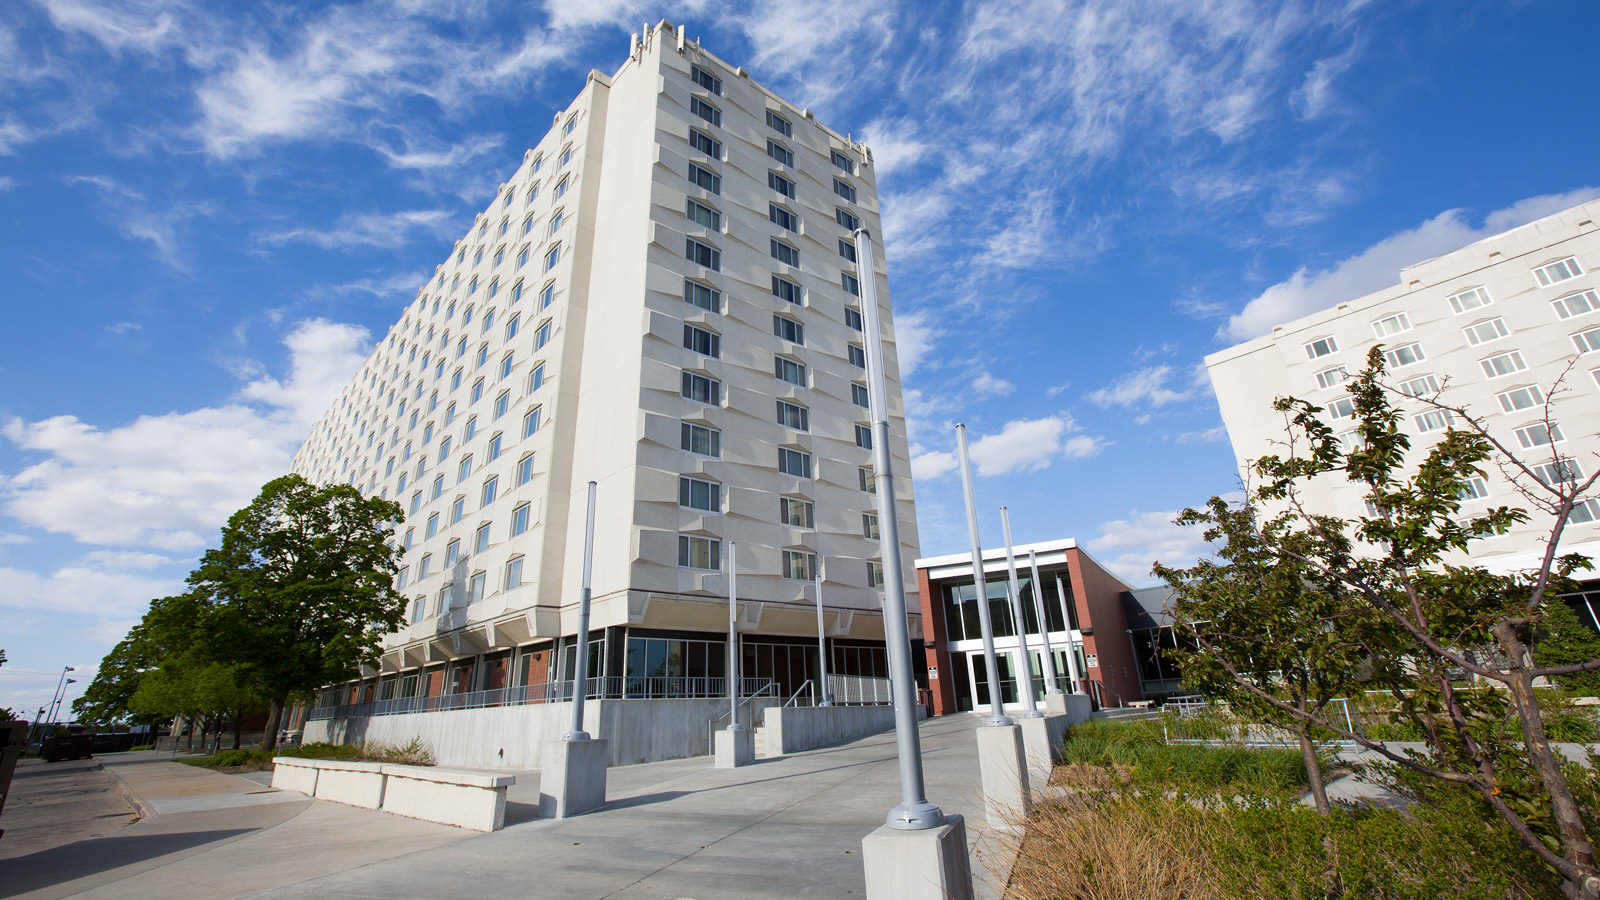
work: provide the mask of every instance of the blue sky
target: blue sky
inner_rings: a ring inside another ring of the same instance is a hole
[[[1153,559],[1185,563],[1203,549],[1197,536],[1169,525],[1174,511],[1235,488],[1234,462],[1200,363],[1204,355],[1302,314],[1394,283],[1399,267],[1600,195],[1596,82],[1589,74],[1600,6],[1583,2],[1328,2],[1260,4],[1238,0],[923,3],[838,0],[718,5],[702,2],[234,4],[17,0],[0,6],[0,288],[11,337],[0,361],[0,648],[0,706],[35,709],[49,698],[63,664],[80,666],[80,683],[153,597],[173,592],[227,515],[285,467],[312,420],[593,68],[614,71],[642,22],[672,17],[711,50],[874,148],[907,396],[923,553],[961,552],[966,542],[952,425],[972,429],[985,543],[999,542],[998,506],[1009,504],[1018,543],[1072,536],[1137,584]]]

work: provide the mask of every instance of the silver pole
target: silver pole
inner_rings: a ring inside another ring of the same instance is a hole
[[[1004,714],[994,641],[994,634],[989,607],[972,483],[965,424],[956,424],[956,430],[960,463],[971,544],[971,552],[975,583],[975,595],[978,608],[987,680],[990,696],[991,715],[985,721],[985,726],[1008,726],[1015,723]]]
[[[1026,635],[1026,623],[1020,600],[1020,590],[1012,544],[1007,507],[1001,506],[1001,513],[1006,555],[1010,604],[1015,623],[1019,652],[1022,660],[1021,669],[1021,686],[1027,708],[1024,718],[1038,718],[1043,717],[1037,708],[1032,679],[1032,662]]]
[[[1050,635],[1050,627],[1043,598],[1043,587],[1037,563],[1036,551],[1030,550],[1029,561],[1036,614],[1040,623],[1044,654],[1047,687],[1046,694],[1062,694],[1058,683],[1059,677],[1054,658]]]
[[[819,706],[832,706],[828,690],[825,630],[825,621],[823,601],[823,579],[820,529],[817,533],[817,552],[814,564],[814,586],[816,597],[816,612],[819,660],[817,702]]]
[[[736,543],[730,541],[728,546],[729,582],[729,617],[728,656],[730,723],[727,730],[731,732],[741,731],[738,714],[739,650],[738,643],[736,569]]]
[[[579,617],[575,658],[573,713],[571,730],[563,737],[568,741],[587,741],[591,736],[583,730],[583,718],[586,693],[586,675],[589,662],[589,639],[592,562],[597,483],[591,480],[588,484],[587,510],[581,590],[579,605]]]
[[[1063,605],[1063,614],[1066,618],[1068,634],[1067,657],[1069,676],[1073,693],[1087,693],[1081,684],[1080,673],[1077,664],[1076,653],[1071,636],[1073,619],[1072,612],[1066,605],[1069,599],[1059,575],[1054,578],[1058,588],[1058,599]]]
[[[940,808],[926,800],[918,727],[916,683],[913,676],[894,483],[891,466],[888,398],[876,286],[876,268],[872,238],[864,228],[854,231],[862,308],[870,410],[873,424],[873,457],[880,532],[879,543],[883,576],[883,614],[896,732],[902,796],[901,803],[890,810],[886,825],[898,830],[922,830],[942,826],[946,820]]]

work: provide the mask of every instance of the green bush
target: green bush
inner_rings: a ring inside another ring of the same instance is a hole
[[[1236,785],[1277,792],[1301,790],[1307,781],[1303,759],[1298,749],[1258,749],[1232,745],[1168,744],[1160,720],[1150,719],[1113,723],[1097,719],[1071,727],[1062,747],[1062,763],[1110,768],[1143,783],[1159,781],[1208,788]]]
[[[272,766],[272,759],[276,756],[347,761],[369,761],[416,765],[433,765],[434,761],[426,744],[416,737],[406,744],[396,747],[373,743],[354,745],[315,743],[272,752],[256,749],[223,751],[206,757],[183,760],[186,764],[217,769],[269,770]]]

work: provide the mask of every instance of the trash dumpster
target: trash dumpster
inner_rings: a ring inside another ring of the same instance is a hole
[[[52,762],[75,759],[85,759],[93,756],[94,737],[92,735],[80,734],[47,737],[44,741],[41,754],[46,762]]]

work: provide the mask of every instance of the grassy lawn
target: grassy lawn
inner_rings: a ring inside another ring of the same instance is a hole
[[[1307,777],[1297,750],[1167,744],[1158,720],[1118,723],[1094,721],[1072,728],[1048,793],[1031,812],[1006,897],[1016,900],[1227,900],[1234,898],[1448,898],[1452,900],[1554,900],[1561,894],[1503,826],[1473,797],[1426,788],[1408,792],[1408,810],[1339,806],[1326,818],[1302,801]]]

